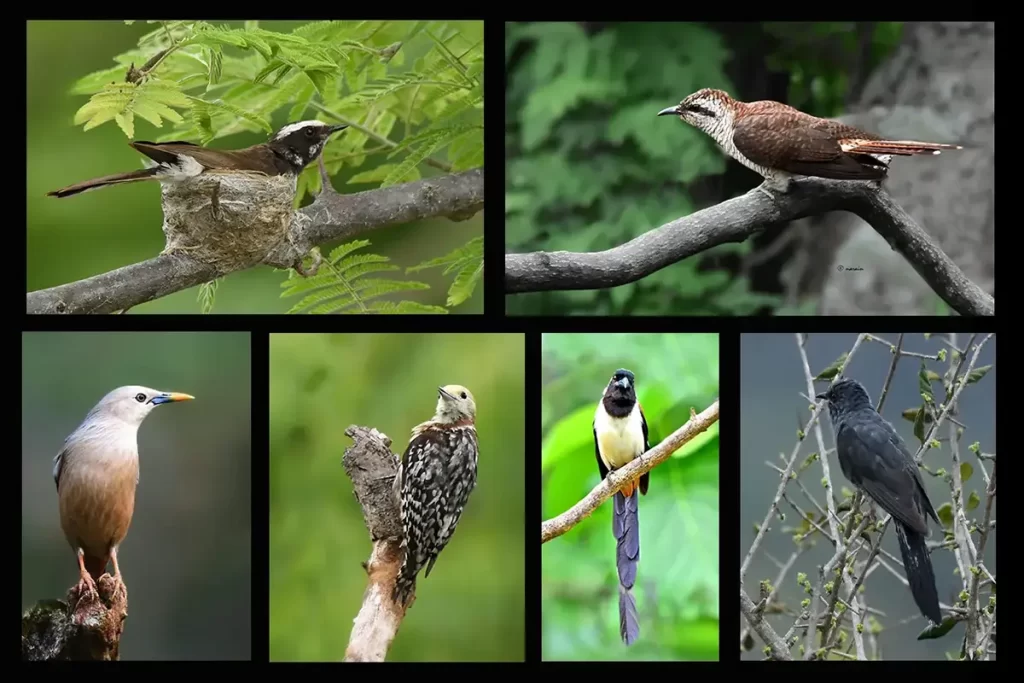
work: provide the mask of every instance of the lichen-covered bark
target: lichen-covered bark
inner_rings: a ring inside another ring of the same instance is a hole
[[[67,600],[41,600],[22,615],[22,659],[28,661],[72,661],[95,660],[106,661],[119,659],[119,645],[127,613],[127,592],[118,586],[109,574],[104,574],[97,583],[99,598],[87,593],[80,593],[77,585],[68,592]]]

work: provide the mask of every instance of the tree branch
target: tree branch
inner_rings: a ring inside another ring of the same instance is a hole
[[[691,419],[656,446],[643,454],[621,469],[610,472],[589,494],[567,511],[556,517],[542,523],[542,544],[565,533],[591,514],[606,500],[619,490],[625,482],[630,481],[651,470],[666,459],[683,445],[708,428],[719,419],[719,402],[717,398],[713,404],[698,415],[691,415]]]
[[[361,507],[373,547],[369,560],[363,564],[369,578],[361,607],[355,618],[344,660],[350,662],[364,661],[383,662],[405,614],[405,609],[393,602],[392,594],[402,558],[401,540],[403,535],[399,505],[393,491],[393,484],[398,468],[399,458],[390,451],[391,439],[374,429],[352,425],[345,432],[355,443],[344,452],[342,464],[353,485],[354,493]]]
[[[41,600],[25,612],[22,618],[22,661],[111,661],[119,659],[119,645],[127,613],[127,593],[108,573],[97,580],[98,599],[92,594],[80,592],[80,584],[69,589],[66,602],[58,600]]]
[[[301,259],[314,246],[338,239],[349,239],[377,228],[440,216],[462,221],[482,209],[484,198],[484,172],[482,167],[461,173],[352,194],[338,194],[325,182],[324,190],[313,203],[297,212],[287,242],[283,243],[268,256],[267,263],[284,267],[301,267]],[[30,314],[65,313],[113,313],[229,274],[186,255],[161,255],[149,260],[75,282],[27,293],[26,312]]]
[[[505,293],[606,288],[633,282],[681,260],[727,242],[741,242],[772,225],[837,210],[848,211],[865,220],[903,256],[941,298],[961,315],[994,315],[994,298],[971,281],[912,218],[885,192],[871,182],[800,178],[792,182],[790,191],[773,202],[757,189],[653,229],[623,245],[597,253],[540,252],[505,255]]]

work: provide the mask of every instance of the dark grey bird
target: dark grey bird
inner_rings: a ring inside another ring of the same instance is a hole
[[[843,378],[815,398],[827,400],[835,434],[837,455],[844,476],[892,516],[910,589],[921,613],[937,625],[942,619],[933,570],[925,540],[928,535],[928,516],[939,523],[937,515],[927,495],[917,466],[912,455],[894,428],[874,409],[866,389],[856,380]]]

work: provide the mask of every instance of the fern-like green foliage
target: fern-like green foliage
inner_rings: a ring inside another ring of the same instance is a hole
[[[211,313],[214,306],[216,291],[222,279],[218,278],[211,281],[204,283],[198,288],[197,299],[200,304],[202,313],[207,314]]]
[[[697,209],[686,190],[687,184],[725,170],[725,159],[709,137],[671,117],[656,117],[657,112],[704,86],[735,91],[724,70],[731,55],[724,41],[713,29],[694,23],[639,23],[601,24],[591,29],[577,22],[506,23],[506,248],[511,251],[600,251],[617,246]],[[695,257],[669,266],[639,281],[609,289],[518,295],[507,302],[506,313],[559,315],[746,314],[776,300],[750,291],[747,279],[734,278],[724,270],[704,267]],[[705,255],[709,258],[742,256],[749,244],[721,246]]]
[[[444,256],[429,260],[407,269],[408,273],[435,267],[444,267],[443,275],[454,273],[454,279],[448,291],[447,306],[456,306],[469,299],[481,279],[483,272],[483,237],[478,237],[471,240],[464,245]]]
[[[239,28],[199,21],[160,21],[140,40],[137,48],[114,57],[115,66],[83,77],[72,86],[72,93],[91,96],[75,115],[75,123],[87,130],[112,121],[131,139],[138,118],[166,131],[156,141],[189,140],[203,145],[243,131],[268,135],[285,123],[312,118],[349,125],[344,134],[333,137],[322,155],[331,176],[347,169],[348,182],[384,186],[417,180],[426,175],[458,172],[483,165],[483,21],[318,21],[305,24],[288,33],[265,30],[254,20]],[[296,207],[308,192],[320,191],[320,176],[314,163],[298,177]],[[208,299],[212,307],[212,291],[201,294]]]
[[[241,29],[196,21],[166,21],[140,39],[138,48],[116,56],[114,67],[84,76],[72,86],[72,93],[92,95],[76,114],[75,121],[87,130],[114,119],[128,137],[133,137],[135,115],[158,127],[170,122],[172,128],[157,140],[196,140],[203,144],[244,130],[272,134],[271,117],[286,113],[281,123],[322,115],[327,120],[348,123],[351,128],[330,143],[324,157],[329,172],[334,174],[344,166],[361,167],[371,154],[387,154],[396,161],[366,169],[352,179],[356,182],[380,182],[385,185],[419,179],[423,163],[454,173],[483,164],[483,22],[447,22],[323,21],[306,24],[289,33],[269,31],[250,21]],[[316,168],[308,168],[300,181],[300,195],[319,181]],[[132,64],[145,75],[137,82],[126,82],[126,68]]]
[[[318,273],[311,277],[302,277],[292,270],[282,286],[285,290],[281,297],[304,295],[302,299],[290,309],[289,313],[305,312],[310,313],[448,313],[447,309],[439,306],[431,306],[409,301],[370,301],[379,297],[397,292],[429,289],[429,285],[421,282],[362,277],[366,274],[400,270],[398,266],[390,263],[387,257],[370,253],[352,254],[356,251],[371,244],[368,240],[355,240],[335,248],[321,264]]]

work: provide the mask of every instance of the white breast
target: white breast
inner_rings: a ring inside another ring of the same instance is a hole
[[[612,470],[623,467],[644,451],[643,431],[639,404],[636,404],[632,412],[625,418],[613,418],[599,407],[595,415],[595,428],[600,456],[606,467]]]

